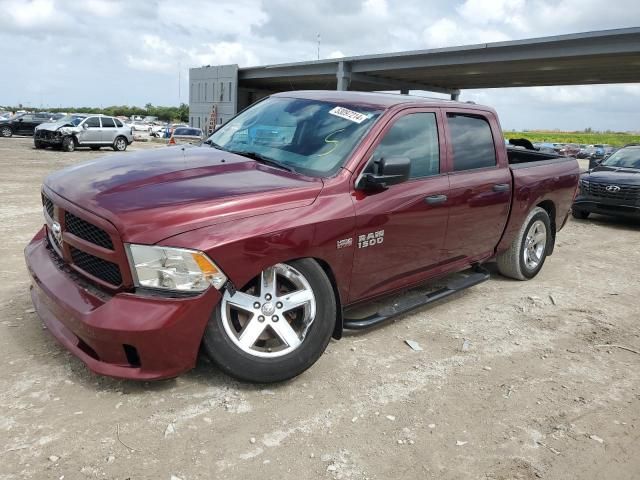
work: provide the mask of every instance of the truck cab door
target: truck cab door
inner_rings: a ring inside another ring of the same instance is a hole
[[[370,191],[354,188],[353,196],[356,215],[356,232],[353,240],[354,258],[349,301],[354,302],[423,280],[443,258],[443,244],[447,227],[449,182],[447,174],[441,171],[441,161],[446,155],[444,135],[439,126],[440,113],[438,109],[407,109],[395,115],[365,155],[368,160],[361,170],[355,174],[359,177],[373,169],[375,162],[382,158],[407,157],[411,160],[411,171],[409,180],[380,191]]]
[[[80,124],[81,130],[76,136],[77,136],[79,144],[84,145],[93,144],[97,144],[101,143],[101,125],[99,117],[89,117]]]
[[[501,237],[508,219],[511,202],[511,188],[512,180],[500,129],[496,119],[490,112],[471,112],[467,110],[446,109],[446,124],[449,164],[450,199],[451,203],[449,221],[445,243],[447,261],[465,260],[471,262],[491,256]]]

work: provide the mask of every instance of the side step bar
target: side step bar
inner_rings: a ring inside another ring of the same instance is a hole
[[[417,308],[447,297],[460,291],[486,281],[490,279],[490,273],[482,267],[476,267],[472,273],[465,277],[451,280],[446,286],[442,288],[429,293],[410,298],[403,301],[394,302],[393,305],[383,308],[377,312],[367,317],[359,319],[344,318],[343,329],[356,330],[363,330],[380,324],[394,317],[404,314]]]

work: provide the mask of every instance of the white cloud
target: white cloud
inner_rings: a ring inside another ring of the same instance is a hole
[[[446,18],[442,18],[423,30],[423,39],[427,47],[432,48],[436,48],[469,44],[485,43],[509,40],[509,36],[502,31],[496,29],[471,27],[459,25],[456,21]]]
[[[338,50],[336,50],[331,52],[330,52],[327,58],[332,59],[341,58],[345,57],[345,55],[342,51]]]

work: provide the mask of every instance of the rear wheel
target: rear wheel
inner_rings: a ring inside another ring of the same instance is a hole
[[[536,207],[530,212],[508,250],[498,255],[497,260],[498,269],[502,275],[519,280],[527,280],[536,276],[543,266],[549,249],[553,240],[550,219],[546,211],[540,207]]]
[[[336,306],[333,288],[326,274],[314,260],[304,259],[286,263],[280,263],[266,269],[243,288],[232,295],[226,290],[220,303],[215,309],[205,332],[203,343],[207,353],[224,372],[243,380],[262,383],[283,381],[298,375],[315,363],[325,349],[332,335],[336,319]]]
[[[4,126],[0,128],[0,135],[3,137],[8,138],[12,136],[13,134],[13,130],[8,126]]]
[[[572,216],[577,219],[581,219],[583,220],[588,218],[590,214],[590,212],[585,211],[577,209],[573,208],[575,209],[572,209]]]
[[[62,145],[62,149],[67,152],[72,152],[75,150],[76,146],[74,138],[71,136],[67,136],[63,138]]]
[[[114,151],[125,151],[127,147],[127,142],[126,138],[120,136],[115,139],[113,146]]]

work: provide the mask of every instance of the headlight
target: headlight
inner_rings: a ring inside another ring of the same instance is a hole
[[[155,246],[128,244],[127,249],[135,285],[141,287],[178,291],[197,292],[203,291],[212,285],[217,289],[222,288],[228,279],[212,260],[202,252],[193,250]]]

